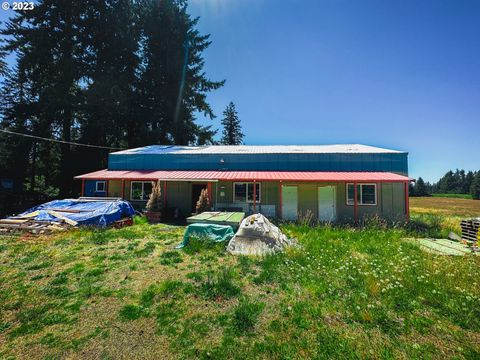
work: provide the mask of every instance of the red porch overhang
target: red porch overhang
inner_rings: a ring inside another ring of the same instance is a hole
[[[108,170],[107,169],[81,175],[75,177],[75,179],[92,180],[140,180],[153,181],[157,180],[168,181],[273,181],[306,182],[405,182],[412,181],[409,177],[389,172],[316,172],[294,171],[210,171],[188,170],[154,170],[150,171],[146,170]]]

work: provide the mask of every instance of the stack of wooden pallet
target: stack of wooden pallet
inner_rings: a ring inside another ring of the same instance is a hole
[[[58,222],[48,221],[42,221],[31,219],[16,218],[14,219],[10,218],[8,219],[0,219],[0,233],[16,232],[20,231],[25,232],[30,232],[34,234],[41,234],[48,233],[65,230],[73,226],[62,220]]]
[[[461,221],[462,237],[462,241],[471,244],[474,251],[478,251],[478,243],[480,224],[480,218],[475,218],[473,219],[466,219]]]

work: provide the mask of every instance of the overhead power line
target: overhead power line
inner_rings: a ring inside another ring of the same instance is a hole
[[[85,144],[60,140],[48,138],[41,137],[33,135],[15,132],[8,130],[0,129],[0,133],[1,132],[8,134],[26,137],[44,141],[47,141],[59,143],[72,145],[77,146],[93,148],[97,148],[113,150],[124,150],[124,148],[117,148],[104,146]]]

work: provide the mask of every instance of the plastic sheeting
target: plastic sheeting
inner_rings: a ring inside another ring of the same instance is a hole
[[[79,225],[89,225],[93,226],[104,227],[109,225],[116,221],[126,217],[132,217],[135,212],[133,208],[129,202],[121,200],[109,201],[87,201],[71,199],[66,199],[62,200],[55,200],[32,208],[15,217],[24,217],[30,214],[38,212],[32,219],[42,221],[62,221],[57,215],[75,221]]]
[[[234,232],[232,227],[228,225],[223,225],[200,223],[196,223],[188,225],[185,231],[183,241],[177,248],[182,248],[187,245],[191,236],[194,236],[203,239],[207,239],[214,242],[222,242],[230,240],[234,236]]]
[[[280,229],[271,223],[266,217],[261,214],[254,214],[244,219],[235,235],[230,241],[227,247],[227,251],[234,255],[255,255],[262,256],[272,254],[279,251],[283,251],[288,246],[296,244],[296,241],[292,239],[288,239],[286,235],[282,233]]]

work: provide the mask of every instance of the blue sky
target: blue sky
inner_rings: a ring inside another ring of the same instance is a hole
[[[211,34],[212,46],[205,52],[206,72],[213,80],[226,79],[226,86],[210,94],[208,98],[218,117],[212,123],[218,128],[223,110],[230,100],[235,102],[243,125],[247,144],[295,144],[360,143],[409,151],[410,175],[435,181],[449,169],[480,170],[480,1],[443,0],[377,0],[190,0],[190,13],[201,18],[199,24],[201,32]],[[5,21],[10,12],[0,10],[0,21]]]
[[[205,52],[206,72],[213,79],[227,79],[225,87],[209,95],[209,100],[218,116],[214,123],[218,126],[222,111],[231,99],[236,103],[244,128],[247,144],[294,144],[361,143],[408,151],[411,176],[435,181],[449,169],[480,170],[480,1],[424,1],[282,0],[191,0],[190,13],[201,17],[199,27],[202,32],[211,34],[212,46]]]

